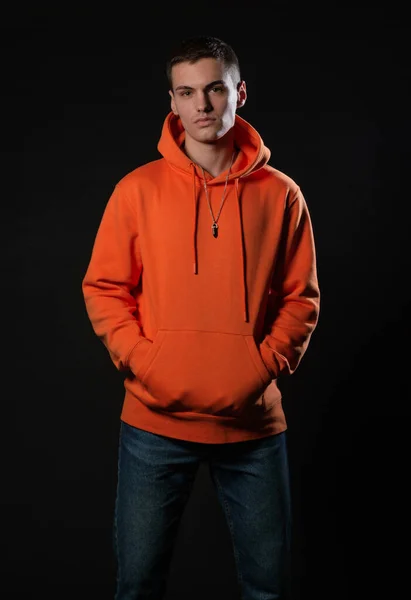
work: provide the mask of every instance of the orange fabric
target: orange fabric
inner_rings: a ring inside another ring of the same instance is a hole
[[[125,395],[120,418],[127,423],[154,433],[185,440],[209,443],[224,443],[258,438],[277,433],[287,428],[277,377],[292,374],[299,364],[318,321],[320,301],[313,230],[306,202],[298,186],[290,177],[268,165],[270,152],[255,129],[236,114],[235,143],[239,151],[231,170],[225,201],[219,220],[219,235],[214,239],[211,229],[212,221],[205,197],[201,168],[192,162],[182,150],[184,130],[178,117],[170,112],[165,119],[158,146],[162,157],[137,168],[123,177],[117,184],[104,210],[82,286],[87,312],[94,330],[106,347],[115,366],[125,373]],[[227,171],[215,178],[205,172],[213,214],[218,212]]]

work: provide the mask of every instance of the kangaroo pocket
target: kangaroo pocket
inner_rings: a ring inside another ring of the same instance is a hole
[[[237,415],[257,403],[272,378],[264,364],[252,335],[248,336],[222,333],[191,331],[174,331],[159,329],[151,347],[136,375],[154,398],[162,409],[174,412],[191,412],[226,415]]]

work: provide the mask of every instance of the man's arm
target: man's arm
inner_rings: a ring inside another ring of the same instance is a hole
[[[82,282],[82,289],[87,312],[94,331],[106,347],[115,366],[121,371],[130,369],[135,373],[149,349],[152,342],[143,336],[135,315],[136,303],[132,290],[138,285],[143,268],[138,238],[137,215],[121,188],[117,185],[108,201],[97,232],[89,264]]]
[[[286,209],[281,249],[273,276],[265,323],[265,336],[260,345],[260,350],[263,360],[274,379],[282,375],[289,375],[294,372],[306,350],[311,336],[318,322],[320,302],[320,293],[317,277],[316,256],[312,225],[305,200],[299,188]]]

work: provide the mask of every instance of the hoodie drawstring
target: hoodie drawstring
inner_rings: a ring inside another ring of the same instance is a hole
[[[244,322],[248,322],[248,308],[247,297],[246,274],[245,254],[244,239],[243,224],[241,210],[239,183],[239,178],[235,178],[235,184],[239,222],[241,256],[241,276],[243,292]],[[194,163],[189,163],[193,170],[193,189],[194,211],[193,240],[193,264],[194,274],[198,274],[197,249],[197,232],[198,210],[198,195],[196,185],[196,171]]]
[[[240,242],[242,259],[241,263],[242,271],[241,276],[243,287],[243,294],[244,316],[244,321],[248,323],[248,311],[247,296],[246,273],[245,253],[244,240],[243,223],[242,218],[240,198],[239,185],[239,178],[235,178],[235,183],[237,202],[239,220],[240,228],[239,226],[240,234]]]
[[[193,248],[193,259],[194,274],[198,274],[197,261],[197,231],[198,209],[198,196],[196,186],[196,172],[194,163],[190,163],[190,165],[193,169],[193,187],[194,209],[194,215]]]

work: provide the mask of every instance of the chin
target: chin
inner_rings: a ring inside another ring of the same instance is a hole
[[[197,142],[206,143],[210,143],[218,141],[219,137],[215,132],[204,131],[204,135],[198,135],[198,132],[194,135],[189,131],[186,132],[190,137]]]

